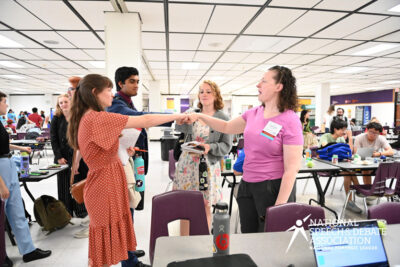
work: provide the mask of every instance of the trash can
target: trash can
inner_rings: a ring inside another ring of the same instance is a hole
[[[169,161],[169,150],[174,149],[176,143],[178,139],[179,138],[171,134],[172,130],[171,128],[167,128],[163,130],[164,134],[161,138],[161,159],[164,161]]]

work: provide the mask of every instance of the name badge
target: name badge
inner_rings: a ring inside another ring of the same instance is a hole
[[[266,137],[271,140],[275,140],[274,139],[278,134],[280,131],[282,127],[282,126],[272,121],[269,121],[262,131],[261,134],[262,136]]]

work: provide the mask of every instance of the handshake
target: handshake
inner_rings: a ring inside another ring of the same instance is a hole
[[[191,124],[198,120],[200,118],[201,114],[197,113],[191,113],[189,114],[180,114],[176,115],[179,117],[176,119],[176,123],[179,125],[186,124]]]

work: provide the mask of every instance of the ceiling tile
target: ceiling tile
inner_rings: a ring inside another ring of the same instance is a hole
[[[199,44],[201,36],[201,34],[170,34],[169,40],[170,42],[170,49],[175,50],[196,50]]]
[[[318,54],[333,54],[345,49],[359,44],[363,42],[361,41],[355,41],[343,40],[340,40],[329,43],[321,48],[314,50],[311,52],[309,53]]]
[[[239,71],[241,74],[241,72],[246,71],[256,66],[256,64],[239,64],[241,63],[237,64],[230,70]],[[226,75],[229,75],[229,73],[226,73]]]
[[[297,44],[286,51],[288,53],[309,53],[313,51],[313,50],[317,50],[319,48],[324,47],[330,43],[334,42],[334,40],[322,39],[305,39],[305,40]]]
[[[164,50],[145,50],[143,51],[145,55],[147,60],[150,61],[166,61],[166,51]],[[171,61],[171,57],[170,55],[170,59]]]
[[[146,32],[142,33],[142,49],[166,49],[165,33],[144,33]],[[171,46],[170,49],[172,49]]]
[[[206,32],[211,33],[231,33],[238,34],[250,20],[259,9],[255,7],[231,6],[216,6],[211,19],[208,25]]]
[[[232,4],[249,5],[262,5],[266,2],[263,0],[219,0],[218,3],[228,4]],[[211,4],[215,3],[215,0],[177,0],[174,2],[194,2],[211,3]]]
[[[346,36],[345,38],[351,39],[368,40],[374,39],[386,34],[387,34],[396,30],[400,30],[400,21],[400,17],[393,17],[386,19],[368,27],[357,32],[353,34]],[[385,37],[381,38],[385,41],[396,41],[400,40],[400,31],[399,31],[397,35],[397,39],[395,40],[391,40]]]
[[[135,2],[133,3],[129,2],[125,2],[129,12],[139,12],[141,18],[143,23],[142,26],[142,31],[165,31],[164,18],[164,12],[163,3],[153,3]]]
[[[397,12],[387,11],[390,9],[400,4],[398,0],[384,0],[382,1],[377,1],[369,5],[360,11],[364,12],[379,13],[391,15],[399,15],[399,13]]]
[[[20,60],[25,60],[40,59],[40,58],[36,56],[21,49],[0,49],[0,53],[3,53],[10,56]]]
[[[270,53],[251,53],[249,56],[242,60],[242,63],[259,63],[263,62],[268,59],[275,55],[276,54]]]
[[[273,0],[270,4],[270,6],[276,6],[295,7],[306,8],[310,8],[314,6],[319,2],[322,0],[295,0],[297,1],[289,0]]]
[[[208,21],[212,12],[213,6],[209,5],[182,4],[168,4],[169,18],[169,32],[204,32]]]
[[[306,12],[302,10],[270,8],[266,8],[255,20],[248,28],[245,32],[245,34],[259,34],[272,35],[276,34],[296,19]]]
[[[235,64],[229,63],[217,63],[213,66],[212,70],[228,70],[232,68]]]
[[[284,50],[297,42],[301,40],[301,38],[289,38],[277,37],[245,36],[241,36],[232,46],[230,49],[232,51],[238,51],[261,52],[280,52]]]
[[[0,35],[4,36],[18,43],[24,47],[25,48],[41,48],[42,46],[34,42],[20,34],[14,31],[0,31]],[[19,46],[15,48],[21,48]],[[9,47],[12,48],[14,47]]]
[[[51,61],[51,63],[55,64],[60,67],[63,68],[79,68],[81,67],[76,64],[70,61],[64,60],[62,61]]]
[[[57,49],[53,50],[61,54],[65,57],[71,60],[93,60],[93,58],[92,58],[81,50],[79,49]]]
[[[37,60],[35,61],[25,61],[27,62],[34,65],[39,66],[37,67],[48,69],[59,68],[59,66],[55,64],[51,63],[51,61]]]
[[[91,32],[72,32],[65,31],[61,32],[57,32],[61,35],[74,45],[79,48],[104,48],[104,46],[96,36]]]
[[[49,27],[34,16],[22,7],[15,1],[11,0],[2,0],[0,3],[0,17],[2,22],[12,27],[12,28],[20,30],[21,29],[51,29]]]
[[[39,58],[49,60],[62,60],[66,59],[50,50],[46,49],[24,49],[24,51],[25,51],[39,57]]]
[[[218,51],[225,50],[235,37],[235,35],[220,35],[204,34],[203,38],[199,47],[199,50],[211,50]]]
[[[0,59],[3,60],[12,60],[14,59],[10,57],[2,54],[0,54]]]
[[[201,51],[197,51],[193,60],[195,61],[202,62],[213,62],[223,53],[221,52],[215,52]]]
[[[356,32],[362,29],[380,21],[386,18],[385,16],[369,15],[358,14],[354,14],[344,19],[315,35],[315,37],[338,38],[342,38],[348,35]]]
[[[70,1],[71,4],[85,20],[94,30],[104,30],[105,20],[104,11],[114,11],[113,7],[109,1]]]
[[[311,62],[321,58],[325,56],[322,55],[305,55],[298,57],[288,63],[292,64],[307,64]]]
[[[303,15],[286,28],[279,32],[279,35],[294,36],[301,36],[305,37],[313,34],[323,28],[342,17],[346,14],[345,13],[333,12],[313,11],[309,11]]]
[[[60,35],[53,31],[24,31],[21,33],[23,33],[40,43],[47,47],[52,48],[74,48],[74,46]],[[43,41],[53,41],[58,42],[57,44],[53,44],[45,42]]]
[[[83,51],[90,55],[93,59],[98,60],[105,60],[105,50],[103,49],[87,49],[83,50]]]
[[[192,61],[195,55],[195,51],[170,51],[169,53],[170,61]]]
[[[87,28],[73,12],[61,1],[37,1],[23,0],[19,0],[20,5],[21,4],[43,21],[54,29],[71,30],[87,30]]]
[[[152,62],[150,61],[149,63],[150,67],[152,70],[155,69],[167,69],[167,65],[166,62]]]
[[[219,62],[225,62],[238,63],[242,61],[242,60],[250,55],[250,53],[236,52],[226,52],[219,60]]]
[[[376,40],[380,41],[387,41],[391,42],[389,41],[398,42],[400,39],[400,31],[393,33],[385,36]]]
[[[354,0],[350,1],[346,0],[324,0],[319,3],[319,4],[315,6],[315,8],[322,9],[340,10],[347,11],[352,11],[370,2],[370,0]]]
[[[352,48],[350,48],[344,51],[339,53],[339,55],[352,55],[363,50],[371,48],[382,44],[383,43],[375,42],[368,42],[363,44],[362,44]],[[382,52],[371,54],[368,56],[381,56],[395,52],[400,51],[400,44],[396,43],[386,43],[396,45],[394,48],[382,51]]]

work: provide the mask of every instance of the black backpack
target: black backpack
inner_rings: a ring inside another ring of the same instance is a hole
[[[37,223],[50,233],[59,229],[61,229],[70,223],[71,217],[69,213],[66,209],[64,204],[60,201],[51,196],[43,195],[34,201],[34,213]]]

